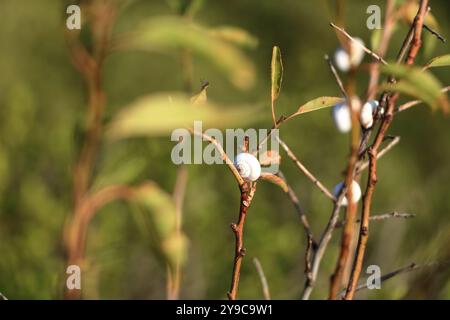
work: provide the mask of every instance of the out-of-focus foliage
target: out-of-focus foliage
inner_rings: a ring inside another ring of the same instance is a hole
[[[199,106],[193,101],[184,94],[176,93],[165,93],[141,98],[129,106],[125,106],[123,110],[117,116],[112,123],[107,134],[114,139],[135,136],[139,136],[148,135],[152,136],[159,135],[169,135],[174,130],[178,128],[187,128],[192,126],[194,121],[199,120],[203,120],[203,129],[212,128],[228,128],[234,125],[241,126],[253,122],[258,119],[257,114],[254,116],[256,109],[248,106],[242,106],[229,108],[215,105],[205,101]]]
[[[448,105],[447,96],[441,92],[443,85],[429,72],[417,67],[412,67],[401,65],[391,64],[384,66],[380,69],[386,74],[390,74],[399,80],[397,83],[381,86],[382,88],[403,93],[421,100],[428,104],[434,109],[440,107],[445,110],[448,109]]]
[[[192,77],[196,90],[205,79],[209,82],[207,103],[194,106],[204,115],[213,103],[220,112],[214,115],[214,126],[271,128],[272,124],[270,113],[271,84],[270,65],[273,45],[279,46],[283,53],[283,89],[277,100],[277,115],[293,114],[302,103],[320,97],[339,97],[340,93],[322,56],[332,53],[339,43],[328,24],[334,17],[334,1],[260,1],[118,0],[120,9],[113,31],[117,47],[104,64],[103,81],[107,100],[104,120],[106,128],[126,113],[125,107],[146,96],[168,99],[167,92],[179,92],[185,88],[180,46],[187,47],[193,59]],[[26,298],[39,299],[60,298],[65,280],[65,258],[62,243],[64,226],[72,211],[72,174],[85,128],[87,98],[85,85],[70,61],[65,36],[65,11],[68,1],[24,1],[2,0],[0,6],[0,290],[9,299]],[[147,189],[149,204],[110,203],[98,213],[89,227],[85,270],[82,275],[83,294],[87,298],[165,298],[166,266],[161,263],[161,254],[169,253],[168,261],[184,261],[180,298],[225,298],[231,275],[235,239],[228,225],[236,219],[239,207],[239,191],[232,176],[225,166],[191,165],[183,214],[183,231],[181,235],[173,232],[173,222],[160,222],[168,227],[158,231],[152,225],[163,215],[172,216],[174,208],[170,196],[174,187],[177,168],[170,159],[173,143],[168,136],[155,135],[156,129],[150,136],[102,143],[94,167],[93,190],[115,183],[139,184],[149,180],[157,182]],[[450,178],[449,118],[419,105],[396,116],[389,134],[402,136],[401,143],[379,161],[379,181],[374,198],[373,214],[397,211],[418,214],[414,219],[372,222],[365,265],[378,264],[383,274],[414,262],[419,264],[450,259],[450,203],[447,192]],[[239,298],[263,298],[258,277],[250,258],[257,256],[264,269],[274,299],[298,298],[303,285],[305,235],[292,204],[282,189],[270,183],[260,183],[248,215],[245,233],[246,256],[243,262]],[[302,115],[283,124],[280,135],[303,163],[329,187],[342,180],[349,148],[349,136],[336,133],[329,110],[325,109]],[[433,267],[398,277],[382,284],[382,290],[368,290],[358,293],[357,298],[450,298],[450,270],[446,267]],[[297,194],[316,236],[320,236],[333,206],[280,150],[282,171]],[[373,1],[347,1],[343,15],[347,31],[369,43],[373,32],[366,28],[366,9]],[[313,299],[326,297],[340,242],[336,233],[324,258]],[[442,0],[431,0],[432,13],[442,34],[449,39],[450,2]],[[151,123],[162,132],[179,123],[164,114],[169,110],[158,109],[135,120]],[[417,62],[422,67],[433,57],[448,54],[448,47],[424,31],[424,37],[434,48],[433,55],[420,53]],[[407,31],[406,23],[397,23],[386,60],[394,59]],[[449,85],[450,78],[447,67],[429,69],[444,87]],[[232,107],[255,106],[238,117],[241,122],[229,124],[227,115],[235,111]],[[361,70],[355,90],[364,97],[368,76]],[[90,44],[89,30],[82,29],[81,36],[84,43]],[[155,108],[154,98],[145,108]],[[187,94],[182,105],[191,105]],[[146,237],[159,235],[161,242]],[[383,10],[385,1],[375,1]],[[138,218],[149,219],[149,226]],[[130,50],[132,45],[145,50]]]

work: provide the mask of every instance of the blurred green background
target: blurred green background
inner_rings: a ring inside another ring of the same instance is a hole
[[[72,213],[72,171],[79,151],[81,134],[85,119],[87,99],[84,82],[71,63],[64,34],[67,2],[50,0],[28,1],[0,0],[0,292],[11,299],[61,299],[66,276],[63,231],[65,221]],[[256,48],[240,48],[255,67],[255,84],[247,90],[236,87],[214,63],[193,53],[194,88],[199,90],[201,80],[209,80],[208,99],[227,105],[253,105],[263,119],[251,125],[258,128],[270,128],[270,62],[273,44],[281,47],[285,70],[281,95],[277,104],[278,115],[291,113],[302,103],[319,96],[338,96],[339,92],[323,58],[325,54],[332,54],[338,44],[335,34],[328,24],[334,17],[334,1],[238,0],[220,1],[206,0],[192,19],[206,28],[227,25],[243,28],[259,40]],[[450,214],[449,185],[450,175],[450,119],[422,104],[397,116],[389,133],[401,136],[401,143],[380,161],[378,182],[372,213],[403,212],[418,214],[414,219],[373,222],[364,266],[378,264],[383,274],[414,262],[419,264],[450,259]],[[183,271],[180,297],[188,299],[224,299],[230,283],[235,239],[228,225],[237,219],[239,204],[239,190],[225,166],[191,165],[184,208],[184,233],[189,238],[188,255]],[[166,269],[136,226],[129,206],[123,202],[115,202],[103,208],[90,225],[87,246],[87,267],[82,276],[83,296],[89,299],[164,299],[166,295]],[[263,299],[260,282],[251,258],[256,257],[261,261],[274,299],[297,299],[303,287],[305,236],[297,215],[287,196],[277,186],[261,182],[248,216],[245,234],[246,255],[242,269],[239,298]],[[107,100],[104,119],[107,124],[120,109],[144,94],[185,90],[177,51],[153,52],[122,50],[111,54],[106,60],[103,79]],[[348,153],[349,135],[337,134],[328,109],[298,117],[281,128],[281,136],[306,166],[330,188],[342,179]],[[124,166],[133,168],[124,180],[133,185],[151,178],[169,193],[173,190],[177,167],[169,160],[173,144],[168,137],[149,137],[102,144],[95,166],[94,179],[110,176]],[[428,268],[398,277],[382,284],[382,290],[368,290],[358,293],[357,298],[399,299],[403,298],[450,299],[450,269]],[[282,152],[281,168],[297,194],[315,233],[319,238],[333,206]],[[113,31],[114,35],[131,33],[141,23],[162,15],[175,15],[173,8],[164,0],[118,1],[121,6]],[[366,7],[377,3],[384,9],[384,1],[355,1],[346,1],[345,11],[346,29],[369,44],[371,33],[366,27]],[[334,269],[340,243],[340,232],[336,232],[323,261],[313,298],[319,299],[327,296],[330,275]],[[431,0],[432,11],[444,36],[449,37],[450,3],[444,0]],[[423,64],[433,56],[448,53],[448,44],[442,44],[427,34],[428,42],[434,43],[434,51],[418,56],[418,63]],[[400,24],[393,37],[388,57],[392,59],[401,45],[408,26]],[[448,68],[432,70],[444,85],[450,84]],[[368,77],[362,71],[358,79],[357,91],[363,97]]]

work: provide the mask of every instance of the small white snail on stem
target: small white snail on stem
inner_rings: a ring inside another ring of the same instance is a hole
[[[371,127],[373,124],[373,114],[377,108],[379,104],[380,103],[376,100],[373,100],[366,102],[363,106],[361,110],[360,117],[360,121],[362,126],[367,129]]]
[[[260,163],[256,157],[249,153],[241,153],[236,156],[235,162],[235,166],[240,174],[244,180],[249,181],[256,181],[260,177],[261,173],[261,167]]]
[[[356,67],[362,62],[365,53],[363,47],[353,41],[349,44],[351,48],[351,56],[344,48],[340,47],[336,50],[334,55],[334,59],[336,66],[340,71],[345,72],[349,71],[351,67]],[[364,44],[363,40],[359,38],[354,38],[355,41],[361,43],[363,46]]]
[[[353,203],[357,203],[360,199],[362,194],[361,189],[358,183],[354,180],[353,180],[351,185],[352,191],[352,201]],[[344,186],[344,182],[341,182],[335,186],[333,190],[333,193],[335,197],[337,197]],[[346,206],[348,205],[348,201],[346,196],[342,199],[341,204],[342,206]]]
[[[343,133],[350,132],[352,124],[351,117],[351,112],[348,104],[346,101],[341,103],[334,106],[332,112],[333,119],[338,130]],[[359,111],[361,106],[361,103],[358,97],[354,96],[352,99],[352,107]]]

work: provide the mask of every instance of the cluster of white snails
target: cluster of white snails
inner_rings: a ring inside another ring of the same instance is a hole
[[[373,116],[380,103],[376,100],[372,100],[367,102],[361,106],[361,103],[358,97],[353,97],[351,101],[352,108],[353,108],[360,114],[359,119],[360,123],[363,127],[367,129],[373,126]],[[338,130],[343,133],[350,132],[352,124],[351,117],[351,112],[348,101],[345,101],[334,106],[332,110],[332,114],[334,122]]]
[[[336,67],[343,72],[347,72],[352,68],[357,67],[362,62],[365,53],[363,48],[364,44],[363,40],[359,38],[354,38],[354,41],[349,42],[350,48],[350,53],[342,47],[340,47],[335,51],[334,60]],[[373,125],[373,115],[378,106],[378,101],[372,100],[365,103],[361,106],[361,102],[358,97],[352,97],[351,102],[352,108],[360,114],[359,120],[362,126],[367,129]],[[333,119],[338,130],[343,133],[349,132],[351,129],[351,112],[348,101],[346,101],[334,106],[332,111]]]

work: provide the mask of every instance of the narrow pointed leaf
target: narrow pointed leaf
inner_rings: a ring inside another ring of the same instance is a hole
[[[288,192],[288,187],[284,180],[281,178],[273,174],[265,172],[267,173],[261,173],[260,179],[263,180],[267,181],[279,186],[284,192]]]
[[[344,101],[344,99],[343,98],[335,97],[324,96],[312,100],[304,104],[298,108],[297,112],[296,112],[292,115],[289,117],[291,118],[298,115],[310,112],[333,106]]]
[[[272,101],[276,100],[278,98],[281,88],[282,79],[283,75],[283,66],[280,48],[276,46],[273,47],[271,66],[271,91]]]
[[[441,67],[450,66],[450,54],[446,54],[448,55],[444,55],[433,58],[432,60],[427,63],[426,68],[437,67]]]

